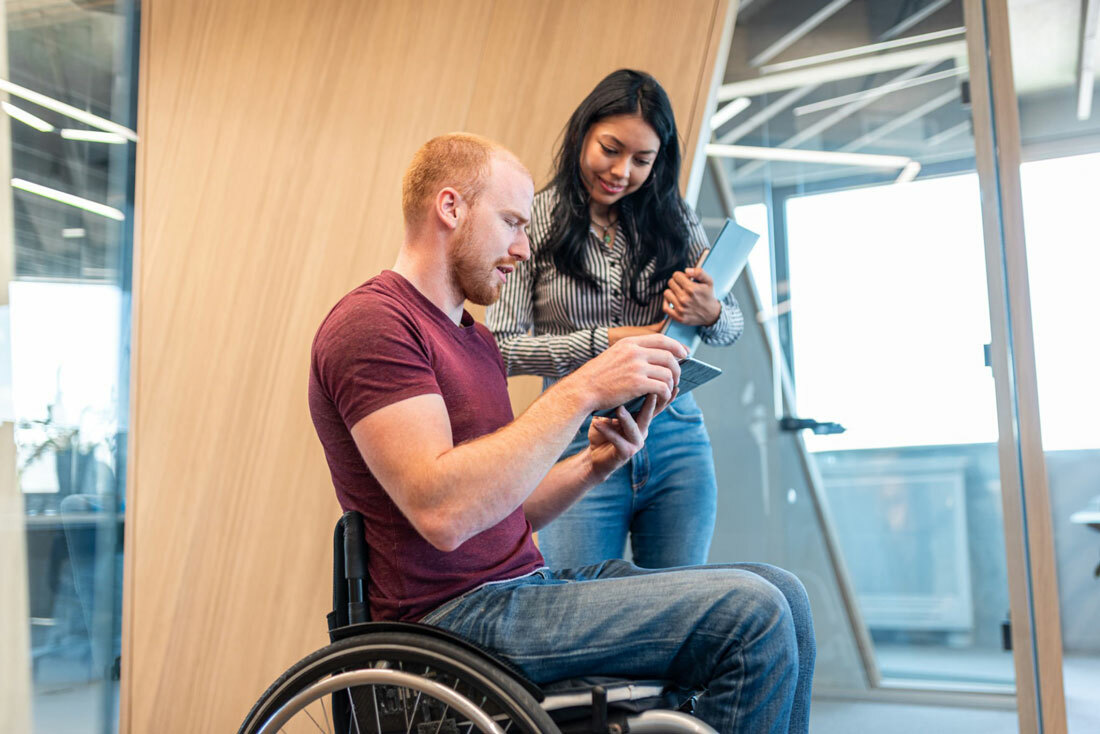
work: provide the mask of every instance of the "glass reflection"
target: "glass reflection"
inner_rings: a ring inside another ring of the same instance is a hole
[[[0,419],[12,430],[15,483],[1,491],[19,499],[20,515],[3,515],[4,531],[16,531],[25,544],[26,570],[14,583],[26,586],[21,635],[12,608],[4,610],[2,635],[27,642],[26,653],[2,664],[23,667],[22,677],[8,670],[11,679],[25,681],[28,698],[14,697],[10,715],[21,731],[106,732],[116,730],[120,643],[121,583],[128,370],[133,185],[137,6],[135,2],[65,3],[35,1],[3,3],[6,48],[0,82],[4,94],[0,130],[8,137],[0,162],[10,183],[6,204],[0,205],[0,221],[4,221],[3,296],[0,300]]]

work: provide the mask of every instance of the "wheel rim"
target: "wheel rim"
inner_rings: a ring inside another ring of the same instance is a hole
[[[259,734],[274,734],[282,730],[295,715],[306,710],[313,702],[320,702],[323,710],[323,697],[344,689],[350,693],[351,689],[369,685],[374,702],[376,733],[382,734],[383,730],[377,693],[378,686],[386,686],[384,698],[393,698],[393,689],[400,691],[397,696],[404,703],[408,698],[403,691],[417,691],[411,710],[406,707],[406,731],[411,733],[419,711],[428,711],[428,705],[421,706],[421,698],[426,694],[445,704],[436,730],[442,730],[447,719],[446,714],[452,708],[467,720],[450,719],[455,727],[466,726],[467,733],[475,729],[488,734],[504,734],[504,730],[487,714],[470,700],[453,689],[427,678],[397,670],[371,669],[340,673],[315,683],[298,693],[279,709],[260,730]],[[356,732],[363,730],[353,705],[352,712]],[[311,714],[310,719],[320,730],[320,725]],[[417,726],[433,723],[430,719]]]
[[[526,693],[501,686],[489,672],[479,671],[476,660],[462,661],[461,651],[426,647],[420,641],[363,641],[359,644],[303,659],[293,674],[270,687],[241,728],[242,734],[267,732],[365,734],[371,732],[386,734],[468,734],[478,731],[491,731],[509,734],[558,731],[535,701],[521,702]],[[433,681],[458,694],[495,723],[496,730],[483,720],[480,725],[470,709],[455,709],[411,681],[418,679]],[[371,679],[342,679],[323,688],[313,688],[347,672],[394,671],[410,675],[413,679],[391,678],[409,684],[377,683],[360,684],[347,682]],[[288,723],[272,726],[276,714],[281,720],[292,717]],[[312,693],[298,698],[308,688]],[[327,706],[330,694],[333,706]]]

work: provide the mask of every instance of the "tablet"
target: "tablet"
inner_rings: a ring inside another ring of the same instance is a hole
[[[748,261],[749,254],[759,238],[759,235],[739,225],[731,219],[727,218],[725,224],[713,243],[701,265],[702,269],[709,274],[714,281],[715,296],[721,301],[729,294]],[[687,347],[690,355],[694,353],[700,342],[698,331],[700,327],[687,325],[668,319],[661,332]]]
[[[691,357],[679,360],[681,371],[680,380],[678,384],[678,397],[684,395],[721,374],[723,370],[719,368]],[[633,399],[625,404],[627,411],[633,415],[641,409],[647,396],[643,395]],[[594,412],[594,416],[614,417],[617,409],[611,408]]]

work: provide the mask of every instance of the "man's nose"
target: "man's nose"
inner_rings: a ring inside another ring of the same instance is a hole
[[[510,255],[518,261],[524,261],[530,258],[530,241],[527,232],[525,228],[521,228],[518,236],[508,251]]]

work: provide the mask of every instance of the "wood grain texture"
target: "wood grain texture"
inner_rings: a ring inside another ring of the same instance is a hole
[[[974,104],[972,110],[975,130],[996,130],[996,144],[989,135],[975,135],[975,151],[981,191],[992,336],[992,363],[998,407],[999,455],[1018,714],[1020,734],[1039,732],[1063,734],[1067,728],[1062,671],[1062,646],[1056,570],[1048,484],[1040,430],[1020,181],[1020,142],[1018,112],[1012,70],[1007,4],[1002,0],[964,0]]]
[[[324,643],[323,616],[329,607],[331,528],[339,511],[307,410],[305,391],[310,341],[322,317],[342,294],[392,263],[401,239],[400,176],[417,146],[433,135],[462,128],[498,139],[521,155],[540,184],[548,173],[551,148],[570,111],[601,76],[622,65],[651,71],[667,86],[680,120],[695,120],[713,24],[726,0],[579,2],[432,2],[151,0],[143,5],[135,273],[135,310],[121,731],[233,731],[264,687],[296,659]]]

